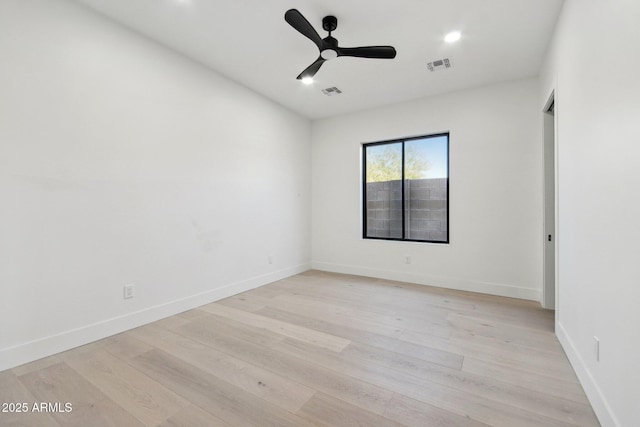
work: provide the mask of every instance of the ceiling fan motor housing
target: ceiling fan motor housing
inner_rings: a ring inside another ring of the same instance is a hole
[[[331,15],[324,17],[322,21],[322,26],[325,31],[330,32],[334,31],[337,27],[337,18],[334,16]]]

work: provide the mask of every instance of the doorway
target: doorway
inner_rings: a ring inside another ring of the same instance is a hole
[[[556,250],[557,246],[556,225],[556,169],[555,164],[556,142],[556,114],[555,95],[553,91],[543,110],[544,130],[543,129],[544,145],[543,149],[544,155],[544,224],[543,229],[544,233],[543,282],[543,293],[542,304],[543,308],[554,310],[556,306]]]

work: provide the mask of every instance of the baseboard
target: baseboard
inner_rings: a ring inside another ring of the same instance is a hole
[[[607,400],[597,384],[580,354],[577,350],[573,342],[560,322],[556,322],[556,334],[585,392],[600,423],[604,427],[621,427],[621,425],[617,420]]]
[[[313,269],[338,273],[358,275],[383,279],[401,281],[411,283],[487,294],[535,301],[539,303],[541,296],[541,291],[527,288],[517,287],[501,284],[476,281],[451,277],[442,277],[410,273],[400,271],[384,270],[358,266],[346,265],[313,261],[311,265]]]
[[[204,292],[121,316],[109,319],[12,347],[0,350],[0,371],[8,369],[49,356],[135,328],[206,304],[225,298],[301,273],[310,269],[310,264],[306,263],[278,271],[229,284]]]

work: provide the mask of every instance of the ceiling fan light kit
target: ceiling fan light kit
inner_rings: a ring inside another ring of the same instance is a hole
[[[337,27],[337,18],[331,15],[324,17],[322,21],[323,29],[329,33],[323,40],[313,27],[303,15],[297,9],[290,9],[285,14],[285,21],[290,24],[293,28],[312,41],[319,48],[319,57],[309,66],[297,76],[297,80],[303,80],[306,84],[317,73],[324,62],[342,56],[365,58],[388,59],[393,59],[396,55],[396,50],[391,46],[373,46],[346,48],[340,47],[337,40],[331,34]]]
[[[444,38],[444,40],[448,43],[453,43],[457,41],[461,38],[461,33],[457,31],[455,31],[448,33]]]

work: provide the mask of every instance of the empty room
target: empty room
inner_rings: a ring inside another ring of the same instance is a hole
[[[0,0],[0,427],[9,426],[417,426],[590,426],[635,427],[640,425],[640,309],[640,225],[640,127],[640,3],[635,0],[429,0],[371,1],[301,0]]]

